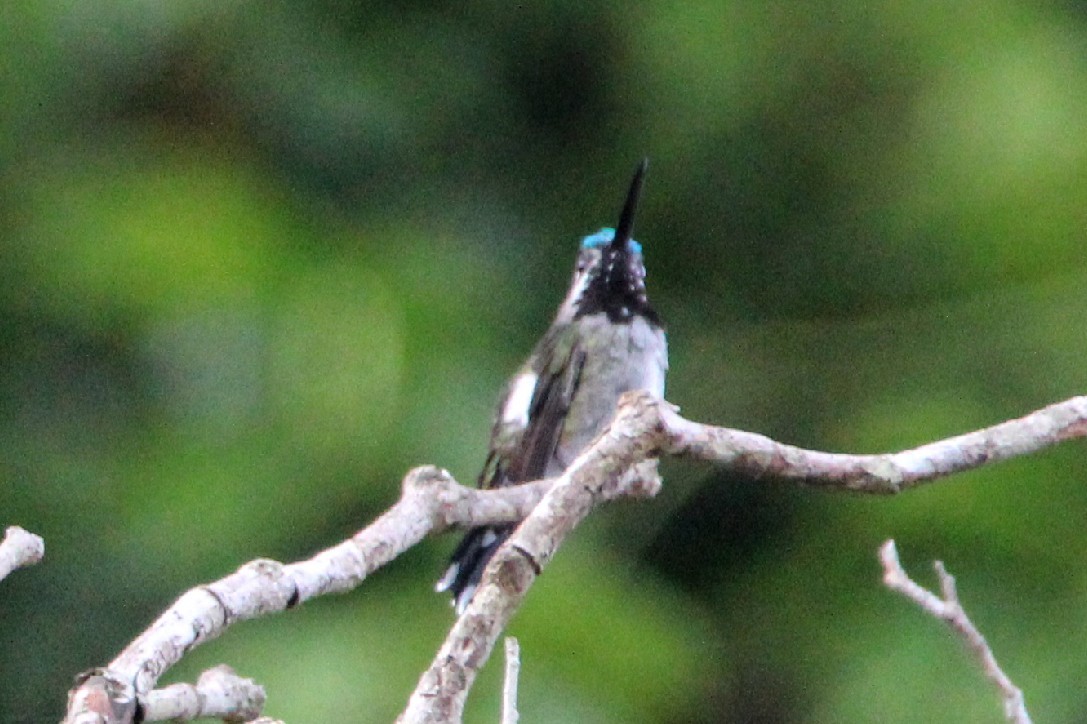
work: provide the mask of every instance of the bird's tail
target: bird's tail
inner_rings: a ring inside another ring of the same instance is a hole
[[[449,566],[434,588],[439,592],[450,591],[453,596],[453,604],[458,615],[466,609],[474,594],[486,566],[492,556],[513,531],[516,525],[478,527],[468,531],[452,555]]]

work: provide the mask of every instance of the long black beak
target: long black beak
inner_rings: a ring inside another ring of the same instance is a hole
[[[634,217],[636,209],[644,183],[644,179],[648,166],[648,158],[643,158],[636,171],[630,186],[617,228],[610,247],[615,250],[626,250],[628,241],[632,238]]]

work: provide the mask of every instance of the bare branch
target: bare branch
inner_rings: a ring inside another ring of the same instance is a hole
[[[673,406],[641,391],[624,394],[614,420],[589,449],[576,459],[492,559],[469,606],[454,625],[428,670],[424,673],[398,721],[412,724],[461,720],[465,697],[498,638],[534,581],[571,530],[585,518],[597,502],[628,493],[629,469],[661,455],[683,456],[712,462],[755,475],[771,475],[825,488],[884,494],[896,493],[952,473],[1023,455],[1068,439],[1087,436],[1087,397],[1077,397],[999,425],[898,453],[874,455],[849,455],[811,451],[775,442],[765,436],[691,422],[681,417]]]
[[[152,691],[159,678],[189,650],[216,637],[238,621],[283,611],[318,595],[348,591],[360,584],[368,575],[430,534],[454,525],[473,525],[520,521],[536,504],[551,483],[545,480],[492,492],[459,486],[446,471],[427,466],[412,470],[404,479],[400,501],[357,535],[304,561],[288,565],[270,560],[254,560],[221,580],[189,590],[106,667],[81,675],[69,697],[68,722],[74,722],[77,716],[90,713],[100,718],[85,721],[130,722],[135,715],[136,703]]]
[[[115,724],[133,722],[137,709],[137,702],[130,684],[112,677],[108,670],[96,669],[76,676],[76,686],[69,692],[67,716],[63,722],[73,724]]]
[[[0,580],[4,579],[15,569],[40,562],[44,555],[44,541],[40,536],[30,533],[19,526],[11,526],[6,529],[4,537],[0,544]]]
[[[731,469],[758,475],[768,474],[827,489],[847,489],[864,493],[893,494],[956,473],[1028,454],[1067,440],[1087,436],[1087,395],[1051,405],[1021,418],[898,453],[867,455],[836,454],[806,450],[776,442],[761,435],[689,422],[667,408],[661,413],[668,432],[668,442],[663,447],[663,452],[719,463]]]
[[[1006,719],[1015,724],[1030,724],[1031,720],[1026,708],[1023,693],[1010,679],[1000,667],[984,637],[968,617],[957,596],[954,578],[946,570],[940,561],[933,563],[941,586],[941,596],[937,596],[914,582],[902,568],[893,539],[889,540],[880,547],[879,556],[884,569],[884,583],[888,588],[901,594],[913,601],[927,613],[945,622],[959,637],[976,658],[985,675],[997,688],[1003,700]]]
[[[446,472],[433,467],[416,468],[405,477],[400,501],[352,539],[290,566],[271,560],[253,560],[228,577],[188,591],[106,668],[85,674],[70,695],[69,716],[89,701],[106,721],[131,721],[137,697],[146,697],[162,674],[190,649],[217,636],[235,622],[288,609],[317,595],[347,591],[359,585],[368,575],[425,537],[452,526],[525,521],[491,562],[470,607],[456,623],[430,669],[423,676],[402,717],[403,721],[453,721],[459,718],[468,689],[525,593],[564,539],[599,502],[620,496],[651,497],[660,487],[655,458],[666,454],[709,461],[756,475],[771,475],[822,487],[874,493],[896,493],[952,473],[1028,453],[1070,438],[1087,436],[1087,397],[1073,398],[1012,421],[900,453],[877,455],[847,455],[804,450],[750,433],[685,421],[671,405],[643,393],[625,394],[613,424],[560,477],[487,492],[459,486]]]
[[[189,720],[203,717],[247,721],[259,716],[265,702],[265,690],[251,680],[237,676],[230,667],[223,665],[208,670],[201,674],[196,684],[176,684],[150,692],[143,701],[144,721]]]
[[[517,705],[518,691],[518,682],[520,670],[520,650],[518,640],[514,637],[505,637],[505,649],[506,663],[503,692],[502,724],[518,724],[519,714]]]
[[[621,486],[636,477],[623,474],[634,465],[655,456],[662,438],[660,408],[664,405],[647,393],[626,393],[613,422],[588,450],[578,456],[519,527],[493,556],[469,605],[455,623],[428,670],[423,674],[398,722],[414,724],[461,721],[466,696],[496,641],[529,589],[567,535],[581,522],[598,502],[622,493]]]

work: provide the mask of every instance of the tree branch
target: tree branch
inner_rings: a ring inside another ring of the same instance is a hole
[[[285,610],[319,595],[348,591],[359,585],[368,575],[428,535],[455,525],[469,526],[518,521],[532,509],[549,485],[547,480],[495,491],[483,491],[458,485],[446,471],[426,466],[412,470],[403,480],[401,499],[377,520],[351,538],[307,560],[288,565],[270,560],[254,560],[221,580],[189,590],[107,666],[81,675],[69,696],[68,723],[83,715],[98,716],[80,722],[131,722],[136,714],[136,704],[151,692],[161,675],[193,648],[216,637],[236,622]]]
[[[202,718],[217,718],[232,721],[248,721],[259,716],[265,702],[265,690],[250,679],[240,677],[228,666],[220,665],[202,673],[196,684],[175,684],[150,692],[144,700],[143,721],[175,721]]]
[[[517,700],[518,696],[518,684],[520,668],[520,647],[517,639],[511,636],[505,638],[505,649],[506,663],[502,702],[502,715],[501,720],[502,724],[518,724],[519,716]]]
[[[100,717],[84,721],[127,722],[135,715],[135,703],[147,696],[163,673],[193,647],[214,638],[238,621],[285,610],[318,595],[349,591],[377,569],[425,537],[454,525],[469,526],[525,520],[490,563],[471,605],[456,623],[400,718],[404,721],[453,721],[459,718],[468,689],[525,593],[568,534],[600,502],[617,496],[652,496],[661,485],[655,468],[657,456],[672,455],[708,461],[755,475],[770,475],[821,487],[873,493],[896,493],[959,471],[1033,452],[1061,441],[1087,435],[1087,397],[1072,398],[1013,421],[899,453],[876,455],[847,455],[804,450],[756,434],[695,423],[681,418],[673,407],[644,393],[627,393],[610,427],[555,481],[545,480],[487,492],[457,485],[448,473],[433,467],[416,468],[405,477],[400,500],[373,523],[348,540],[305,561],[287,565],[271,560],[254,560],[227,577],[185,593],[106,667],[84,675],[70,694],[69,721],[73,721],[77,706]]]
[[[795,480],[811,486],[878,494],[894,494],[952,474],[1025,455],[1067,440],[1087,436],[1087,395],[1054,404],[1018,419],[897,453],[859,455],[818,452],[779,443],[757,434],[695,423],[682,418],[671,409],[662,409],[660,416],[667,431],[661,452],[718,463],[732,470]]]
[[[896,493],[952,473],[1023,455],[1068,439],[1087,436],[1087,397],[1072,398],[1009,422],[898,453],[871,455],[850,455],[811,451],[775,442],[765,436],[692,422],[681,417],[673,406],[641,391],[624,394],[613,422],[591,447],[576,459],[492,559],[469,606],[454,625],[428,670],[424,673],[398,721],[408,724],[460,721],[466,696],[497,640],[534,581],[571,530],[583,520],[598,501],[623,494],[630,467],[660,455],[682,456],[711,462],[755,475],[771,475],[825,488],[884,494]]]
[[[493,556],[469,605],[455,623],[428,670],[422,676],[405,709],[397,721],[407,724],[432,724],[461,721],[466,696],[497,640],[529,589],[567,535],[588,515],[597,502],[622,493],[620,486],[632,478],[623,474],[634,464],[655,456],[661,439],[661,404],[647,393],[626,394],[611,425],[588,450],[578,456],[528,516]]]
[[[969,618],[958,600],[954,578],[948,573],[940,560],[933,563],[941,586],[941,596],[937,596],[914,582],[902,568],[893,539],[887,540],[880,549],[879,556],[884,569],[884,583],[888,588],[901,594],[914,602],[927,613],[943,621],[960,637],[977,660],[985,675],[997,688],[1003,700],[1006,719],[1015,724],[1030,724],[1031,720],[1026,708],[1023,693],[1002,670],[984,637]]]
[[[16,569],[24,566],[36,564],[41,561],[44,555],[44,541],[41,537],[31,533],[18,526],[11,526],[6,529],[4,537],[0,544],[0,581],[5,578]]]

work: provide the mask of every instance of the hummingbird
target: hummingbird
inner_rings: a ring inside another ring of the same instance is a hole
[[[622,393],[640,388],[663,398],[668,361],[664,326],[647,299],[642,248],[632,237],[634,217],[649,162],[646,158],[636,169],[616,228],[603,228],[581,240],[571,283],[549,329],[505,387],[494,420],[488,454],[477,485],[486,490],[560,475],[611,421]],[[465,610],[476,590],[487,562],[515,528],[515,524],[471,528],[453,553],[448,567],[435,587],[438,592],[451,591],[457,615]]]

